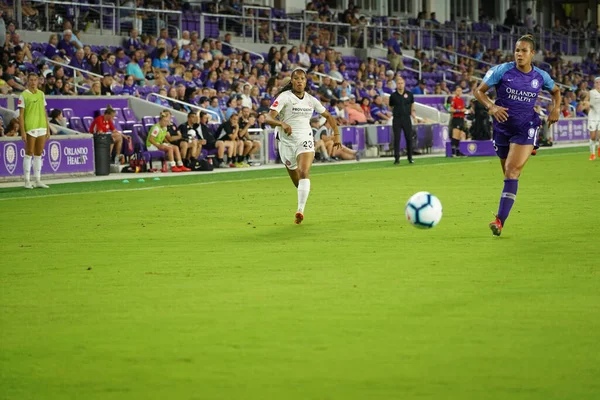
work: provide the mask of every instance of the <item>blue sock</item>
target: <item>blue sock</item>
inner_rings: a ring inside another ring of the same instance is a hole
[[[503,225],[508,217],[511,209],[515,201],[518,188],[518,179],[504,179],[504,187],[501,196],[498,212],[497,216],[501,221]]]

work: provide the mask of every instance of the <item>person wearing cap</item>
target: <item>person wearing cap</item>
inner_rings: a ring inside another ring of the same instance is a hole
[[[585,110],[589,111],[588,116],[588,127],[590,135],[589,146],[590,144],[590,160],[595,160],[596,156],[596,151],[598,151],[598,157],[600,157],[600,149],[598,149],[598,142],[600,134],[600,76],[594,79],[594,88],[589,91],[583,104]]]
[[[334,148],[341,146],[341,138],[336,121],[319,101],[314,97],[306,92],[307,76],[306,71],[301,68],[296,68],[291,72],[290,81],[280,89],[275,100],[271,106],[266,122],[276,128],[276,136],[279,154],[297,191],[298,199],[298,206],[294,220],[295,224],[301,224],[304,218],[304,211],[310,190],[310,181],[309,177],[311,164],[314,158],[314,141],[310,124],[310,119],[315,111],[327,119],[334,131]]]
[[[412,93],[415,95],[422,95],[426,94],[426,89],[425,81],[424,79],[420,79],[418,82],[418,86],[417,86],[412,89]]]
[[[399,76],[396,80],[397,90],[390,96],[389,103],[392,110],[393,118],[392,123],[394,151],[394,165],[400,164],[400,139],[403,130],[406,143],[407,158],[409,163],[413,163],[412,153],[413,149],[413,143],[412,118],[416,117],[414,98],[412,93],[405,89],[405,82],[403,78]]]
[[[400,31],[396,30],[393,33],[393,37],[388,40],[386,44],[388,49],[387,59],[389,60],[390,64],[390,68],[394,71],[400,70],[404,70],[404,66],[402,58],[402,52],[401,48],[402,44],[401,35]]]

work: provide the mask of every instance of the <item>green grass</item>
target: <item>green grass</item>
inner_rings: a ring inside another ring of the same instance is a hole
[[[521,179],[517,201],[501,238],[492,237],[487,227],[503,187],[497,159],[419,160],[417,165],[394,168],[388,162],[315,168],[304,225],[292,225],[297,193],[282,170],[180,177],[142,184],[113,182],[55,185],[49,190],[0,189],[0,282],[0,399],[596,399],[600,398],[600,285],[597,229],[599,225],[600,163],[589,163],[583,149],[543,152],[529,162]],[[415,230],[404,221],[403,206],[408,196],[423,189],[435,193],[445,206],[441,225],[429,231]],[[152,190],[132,190],[156,185]]]

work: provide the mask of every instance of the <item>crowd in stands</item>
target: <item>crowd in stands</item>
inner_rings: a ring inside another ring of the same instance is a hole
[[[141,35],[134,28],[120,47],[92,46],[82,42],[80,32],[73,32],[71,21],[65,20],[60,34],[50,34],[47,43],[24,43],[16,32],[14,23],[0,19],[0,30],[6,32],[4,43],[0,43],[0,93],[17,93],[24,90],[25,74],[31,70],[40,74],[40,89],[49,95],[86,95],[91,96],[123,94],[145,98],[164,107],[188,113],[195,109],[189,105],[197,105],[209,111],[207,118],[224,123],[234,115],[252,115],[252,127],[260,127],[271,102],[282,82],[294,67],[299,66],[324,75],[308,74],[307,89],[324,103],[340,125],[380,123],[388,123],[392,116],[387,104],[388,95],[396,89],[395,78],[400,75],[408,79],[408,88],[415,94],[450,95],[458,85],[466,96],[470,94],[491,65],[514,60],[513,56],[494,49],[487,49],[475,40],[464,39],[458,48],[448,45],[445,51],[428,52],[417,49],[415,53],[421,64],[402,59],[402,50],[407,51],[399,30],[392,31],[384,41],[388,51],[388,60],[345,58],[331,47],[332,41],[326,30],[317,29],[309,35],[307,43],[271,47],[263,59],[230,46],[233,38],[228,32],[221,40],[200,38],[197,32],[182,31],[182,38],[171,38],[166,28],[161,30],[159,36]],[[581,64],[566,61],[559,52],[544,52],[541,67],[547,70],[564,89],[563,117],[586,116],[582,103],[599,69],[599,58],[592,51]],[[315,17],[324,22],[331,21],[334,16],[324,1],[312,1],[306,8],[317,12]],[[355,25],[365,22],[359,8],[350,4],[348,8],[337,19]],[[422,14],[418,16],[429,24],[438,24],[434,13]],[[418,81],[413,70],[420,67],[424,77]],[[80,70],[61,66],[51,61],[67,64]]]

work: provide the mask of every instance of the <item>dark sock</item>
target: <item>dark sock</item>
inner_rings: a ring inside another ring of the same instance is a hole
[[[502,192],[497,216],[504,226],[505,221],[508,217],[512,207],[515,201],[518,188],[518,179],[504,179],[504,187]]]
[[[219,164],[223,162],[223,159],[221,158],[217,158]]]
[[[249,161],[250,156],[248,155],[246,155],[245,158],[245,162],[248,163]]]

